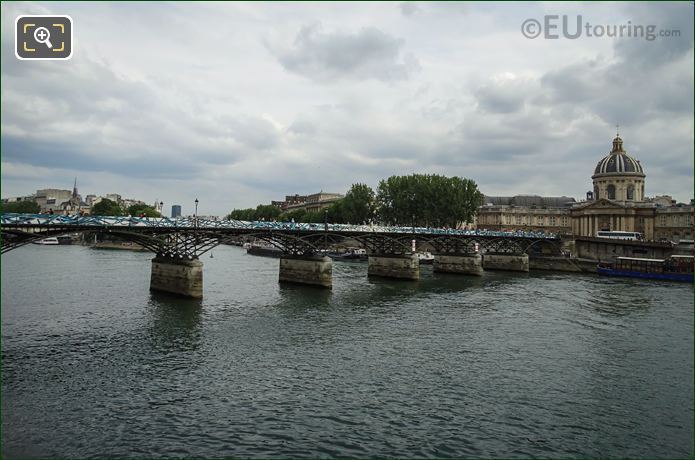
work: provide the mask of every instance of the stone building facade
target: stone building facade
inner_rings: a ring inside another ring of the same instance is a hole
[[[571,231],[569,207],[576,202],[574,198],[566,197],[548,197],[521,195],[510,197],[485,197],[485,204],[479,208],[476,222],[478,228],[490,230],[511,230],[538,231],[567,234]]]
[[[640,232],[645,240],[654,241],[677,241],[693,238],[693,204],[676,203],[668,196],[648,198],[643,195],[646,175],[640,162],[629,155],[623,148],[623,141],[618,134],[614,139],[612,151],[598,162],[593,175],[593,194],[589,192],[587,202],[582,202],[570,209],[573,236],[595,237],[598,231],[617,231]]]
[[[336,201],[343,199],[344,195],[336,193],[321,192],[309,195],[287,195],[284,201],[272,201],[271,204],[279,208],[283,211],[292,211],[302,209],[308,212],[315,212],[326,208]]]
[[[654,230],[654,239],[658,241],[666,240],[671,241],[693,240],[693,206],[680,204],[667,207],[656,207]]]
[[[645,197],[645,173],[640,161],[630,156],[623,148],[623,141],[618,134],[614,139],[612,150],[597,163],[592,176],[593,191],[588,192],[586,201],[577,202],[568,197],[486,197],[486,202],[478,210],[477,223],[479,228],[494,230],[514,230],[543,231],[582,237],[595,237],[598,231],[617,231],[640,232],[645,240],[678,242],[693,239],[693,204],[676,203],[670,196]]]

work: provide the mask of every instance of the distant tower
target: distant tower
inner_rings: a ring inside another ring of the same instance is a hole
[[[68,203],[71,210],[75,211],[79,210],[82,202],[82,199],[78,192],[77,185],[77,178],[75,177],[72,195]]]
[[[181,206],[179,205],[172,205],[171,212],[171,217],[173,218],[180,217],[181,215]]]

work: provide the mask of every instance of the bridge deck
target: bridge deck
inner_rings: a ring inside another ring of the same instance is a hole
[[[32,229],[64,227],[67,231],[76,230],[105,230],[110,228],[116,230],[128,229],[133,231],[144,230],[153,233],[199,230],[228,231],[224,234],[242,234],[246,231],[311,232],[329,232],[347,236],[378,233],[383,234],[444,235],[453,236],[481,236],[502,238],[559,239],[555,233],[517,231],[513,232],[481,230],[451,229],[446,228],[340,224],[328,223],[302,223],[261,221],[213,220],[190,218],[159,218],[49,215],[35,214],[7,214],[0,215],[0,226],[4,229]]]

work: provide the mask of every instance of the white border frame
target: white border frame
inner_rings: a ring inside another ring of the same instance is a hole
[[[75,46],[74,39],[74,22],[71,16],[67,15],[20,15],[15,18],[14,33],[14,40],[15,44],[14,46],[15,56],[20,60],[67,60],[71,59],[74,53]],[[71,33],[70,38],[71,47],[70,54],[66,57],[31,58],[23,57],[19,56],[17,45],[18,47],[17,38],[18,38],[17,27],[19,19],[26,17],[54,17],[67,18],[70,22],[71,27],[70,28]]]

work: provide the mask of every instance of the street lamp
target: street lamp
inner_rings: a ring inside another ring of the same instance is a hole
[[[164,217],[164,212],[163,203],[164,205],[163,201],[160,201],[159,206],[160,204],[160,217]]]
[[[198,224],[198,212],[197,212],[199,200],[196,197],[195,202],[195,211],[194,215],[195,219],[195,225],[197,228]]]
[[[324,237],[324,250],[328,250],[327,238],[328,232],[328,208],[324,209],[324,232],[325,230]]]

